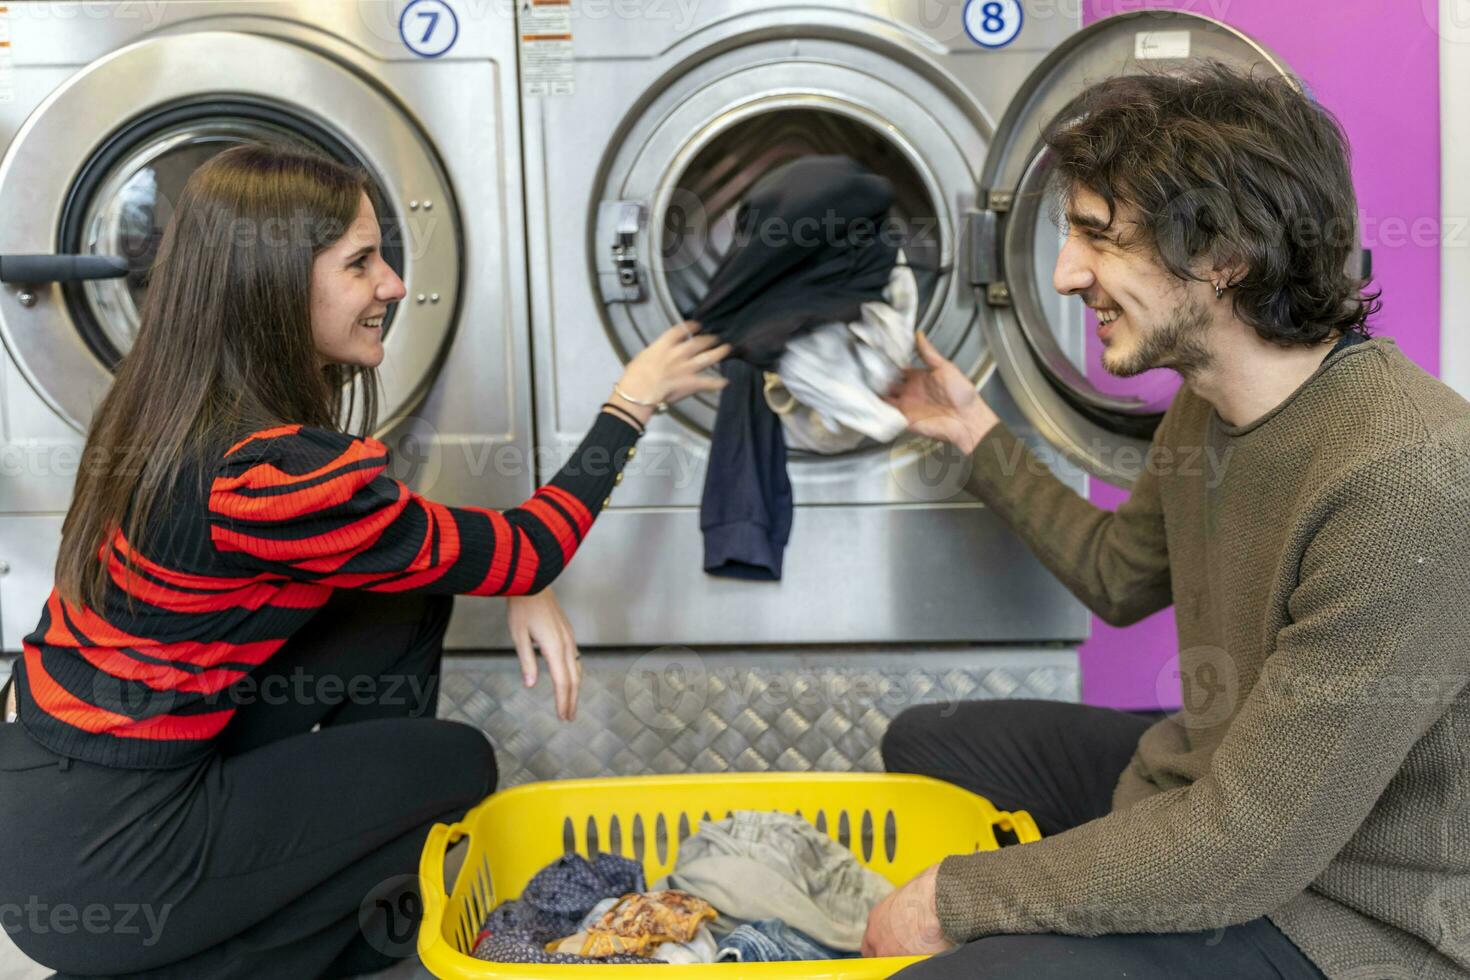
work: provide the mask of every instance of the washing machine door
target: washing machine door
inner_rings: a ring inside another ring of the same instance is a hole
[[[1078,296],[1058,296],[1050,283],[1062,240],[1048,186],[1052,163],[1039,135],[1067,103],[1089,85],[1120,74],[1163,71],[1202,59],[1293,77],[1277,58],[1242,33],[1210,19],[1186,13],[1152,9],[1108,18],[1081,30],[1054,50],[1030,75],[1008,107],[997,130],[981,175],[980,209],[971,216],[969,273],[984,308],[981,323],[1000,374],[1024,415],[1050,443],[1093,474],[1121,486],[1130,486],[1141,468],[1148,441],[1180,383],[1177,374],[1160,368],[1131,378],[1115,378],[1103,372],[1094,316]]]
[[[690,40],[688,60],[662,56],[668,70],[646,86],[650,97],[623,108],[625,121],[608,140],[600,169],[559,144],[548,153],[558,190],[594,180],[594,219],[573,256],[571,227],[554,242],[562,268],[582,261],[594,271],[597,308],[624,362],[696,306],[733,243],[739,202],[761,177],[789,160],[811,155],[844,154],[891,181],[896,199],[881,231],[900,243],[918,286],[916,327],[982,386],[995,374],[976,320],[975,302],[958,264],[958,227],[971,204],[992,124],[972,91],[911,42],[849,28],[848,22],[868,23],[849,10],[832,10],[801,31],[800,41],[769,36],[758,16],[722,24],[730,39],[719,45]],[[888,505],[947,499],[957,491],[958,478],[939,485],[920,474],[934,465],[919,442],[905,437],[890,445],[866,441],[842,453],[791,452],[791,473],[800,500],[822,505]],[[703,456],[716,418],[719,396],[703,394],[685,399],[671,410],[684,425],[680,438],[691,456]],[[686,480],[676,487],[669,480],[646,500],[697,506],[701,484]],[[587,95],[583,117],[599,115],[593,99],[613,103],[618,89]],[[557,118],[542,129],[574,132],[572,125]],[[584,220],[579,216],[551,215],[554,225]],[[573,345],[558,341],[558,359]]]
[[[454,321],[453,303],[419,299],[414,286],[425,280],[457,287],[459,276],[459,225],[450,188],[420,132],[394,101],[369,81],[319,52],[285,40],[228,31],[211,31],[150,38],[92,63],[51,94],[19,130],[0,165],[0,198],[7,202],[7,218],[0,226],[0,254],[57,254],[122,256],[129,270],[123,278],[27,284],[0,294],[0,332],[13,359],[40,396],[73,427],[84,432],[120,358],[130,349],[138,327],[138,313],[158,244],[179,192],[194,170],[224,148],[263,141],[312,148],[367,171],[375,187],[386,260],[402,275],[412,299],[391,309],[385,327],[379,413],[382,428],[408,413],[427,390]],[[410,200],[436,209],[440,233],[416,237],[396,202]]]

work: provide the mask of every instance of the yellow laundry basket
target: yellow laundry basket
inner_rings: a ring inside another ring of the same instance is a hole
[[[486,962],[470,956],[489,909],[518,896],[534,874],[563,854],[610,852],[641,860],[649,884],[674,868],[680,842],[698,829],[700,820],[719,820],[735,809],[796,813],[850,849],[861,863],[899,885],[947,855],[998,848],[997,829],[1022,844],[1041,838],[1034,820],[1025,811],[999,812],[984,798],[935,779],[910,775],[826,773],[733,774],[658,776],[559,781],[523,785],[491,796],[453,826],[435,825],[427,839],[419,870],[426,911],[417,944],[423,962],[436,977],[454,980],[566,978],[728,980],[738,977],[838,980],[886,977],[921,958],[906,957],[763,963],[612,965],[541,965]],[[444,860],[447,847],[468,836],[467,854],[452,890],[445,890]]]

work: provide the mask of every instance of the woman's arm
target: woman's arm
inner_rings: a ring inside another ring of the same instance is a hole
[[[210,491],[211,537],[217,551],[228,562],[247,569],[340,588],[492,595],[534,594],[555,579],[578,549],[635,451],[641,428],[621,411],[604,409],[562,469],[522,505],[503,512],[471,507],[451,507],[429,500],[387,475],[388,451],[380,441],[292,425],[260,432],[231,448],[218,471]],[[722,386],[723,380],[700,374],[725,356],[729,348],[678,325],[632,361],[617,388],[641,401],[662,402]]]

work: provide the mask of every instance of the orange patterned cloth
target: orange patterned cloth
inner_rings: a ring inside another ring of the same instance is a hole
[[[702,924],[716,918],[717,912],[708,902],[682,891],[669,890],[641,894],[631,893],[623,896],[593,925],[586,930],[579,953],[588,957],[604,957],[621,954],[648,956],[664,942],[688,943]],[[548,949],[559,946],[563,940],[549,945]]]

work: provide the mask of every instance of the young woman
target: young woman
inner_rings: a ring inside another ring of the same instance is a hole
[[[373,430],[372,370],[383,360],[382,317],[405,289],[379,252],[379,227],[363,174],[295,151],[243,146],[219,154],[188,181],[161,244],[136,339],[94,421],[62,537],[55,587],[15,669],[0,735],[0,914],[23,952],[66,975],[316,978],[378,970],[405,949],[401,899],[430,825],[457,818],[496,787],[494,753],[477,728],[433,719],[441,645],[454,593],[527,596],[543,591],[572,557],[612,490],[654,405],[724,384],[703,372],[729,352],[688,325],[676,326],[634,358],[568,465],[522,506],[503,513],[435,504],[389,477],[383,443],[343,432],[338,419],[359,416]],[[574,711],[578,675],[565,621],[551,598],[511,612],[529,683],[535,681],[529,636],[548,652],[561,716]],[[367,395],[355,407],[343,394],[352,380]]]

